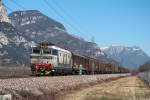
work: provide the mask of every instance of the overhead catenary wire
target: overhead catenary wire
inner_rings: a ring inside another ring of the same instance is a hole
[[[31,27],[36,30],[35,31],[39,30],[39,28],[43,28],[41,26],[35,23],[35,26],[38,26],[36,27]],[[23,9],[23,10],[27,10],[26,9],[25,7],[22,8],[22,6],[16,2],[15,4]],[[14,12],[14,10],[9,7],[8,7],[5,5],[4,5],[6,8],[12,12]],[[11,42],[15,42],[9,38],[8,38]],[[16,33],[19,37],[20,35],[20,33],[19,35],[17,31]],[[19,32],[23,32],[21,31],[17,29]],[[13,2],[13,1],[12,0],[12,2]]]
[[[25,7],[18,3],[14,0],[9,0],[12,1],[14,3],[16,4],[14,5],[18,5],[17,6],[22,8],[22,10],[27,9]]]
[[[4,4],[3,4],[5,8],[6,8],[11,12],[15,11],[14,10],[8,7]]]
[[[70,22],[66,20],[66,18],[59,13],[52,4],[51,4],[46,0],[44,0],[46,5],[51,9],[63,20],[73,29],[79,31],[77,32],[81,32],[79,30],[74,27],[74,26],[70,24]]]
[[[8,7],[4,4],[2,5],[11,12],[13,12],[13,9],[12,9]],[[9,18],[8,16],[9,20],[12,20]],[[7,13],[7,10],[6,11]]]
[[[72,25],[62,16],[61,15],[53,6],[50,6],[50,3],[46,0],[45,1],[45,2],[48,6],[50,8],[62,19],[73,29],[79,32],[80,34],[81,32]],[[16,0],[11,0],[14,4],[24,10],[27,10],[25,7],[20,4],[16,2],[14,1]],[[41,26],[36,24],[36,26],[38,26],[39,28],[43,28]]]
[[[57,15],[58,16],[63,20],[64,20],[64,23],[65,21],[68,26],[69,27],[79,33],[83,35],[84,36],[87,34],[83,34],[78,28],[73,25],[63,16],[56,10],[54,6],[50,4],[47,0],[44,0],[47,6],[54,11]],[[11,0],[14,4],[24,10],[27,10],[25,7],[18,3],[14,0]],[[41,28],[42,28],[40,25],[36,24],[36,26],[37,26]],[[67,13],[65,13],[69,16],[71,16]],[[71,19],[73,19],[72,16]],[[65,12],[65,11],[64,10],[64,12]],[[87,32],[86,31],[86,33],[87,33]]]
[[[87,34],[84,34],[76,27],[69,22],[71,21],[69,21],[63,16],[61,14],[55,7],[46,0],[44,0],[45,4],[57,14],[57,16],[58,16],[63,20],[64,20],[65,23],[69,25],[69,27],[76,31],[77,32],[85,36]]]
[[[28,10],[27,9],[18,3],[16,2],[13,1],[15,0],[11,0],[11,2],[12,2],[17,6],[24,10]],[[36,30],[34,31],[39,30],[40,27],[40,29],[44,28],[36,23],[33,23],[35,24],[33,25],[37,27],[32,27],[32,28]],[[12,12],[13,12],[13,11],[12,10]]]
[[[59,3],[54,0],[51,0],[53,4],[55,4],[56,7],[60,9],[58,10],[62,10],[60,11],[62,12],[75,24],[77,25],[75,26],[79,26],[76,28],[81,29],[81,27],[83,31],[82,32],[84,31],[85,32],[89,34],[90,36],[94,36],[92,34],[91,35],[89,31],[86,30],[88,29],[83,28],[80,24],[79,22],[78,24],[78,20],[77,22],[73,16],[72,18],[72,15],[65,10]]]
[[[3,3],[3,6],[12,12],[14,11],[14,10],[7,6]],[[10,42],[14,42],[14,40],[13,40],[9,37],[7,37]],[[20,35],[20,33],[19,35],[17,31],[16,33],[19,37]],[[10,17],[9,20],[11,20]]]

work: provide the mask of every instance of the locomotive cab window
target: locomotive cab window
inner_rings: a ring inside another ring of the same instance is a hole
[[[33,48],[32,52],[35,54],[40,54],[40,49],[34,48]]]
[[[44,49],[43,52],[43,54],[51,54],[51,50],[47,49]]]
[[[53,55],[58,55],[58,51],[54,49],[53,51]]]

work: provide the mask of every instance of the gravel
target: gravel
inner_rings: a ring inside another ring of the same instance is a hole
[[[7,94],[11,94],[14,100],[35,100],[54,100],[56,99],[62,94],[66,91],[67,91],[79,88],[80,86],[87,85],[91,85],[91,83],[95,83],[102,82],[108,79],[117,78],[122,76],[126,76],[131,74],[105,74],[103,75],[83,75],[65,76],[58,76],[52,77],[48,76],[44,77],[37,77],[19,78],[1,79],[0,80],[0,95]]]

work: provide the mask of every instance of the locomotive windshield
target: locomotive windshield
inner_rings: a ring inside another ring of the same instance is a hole
[[[51,52],[53,51],[50,49],[43,49],[43,54],[53,54]]]
[[[45,54],[58,55],[58,50],[50,48],[41,48],[43,49],[35,47],[32,49],[32,53],[35,54]]]
[[[54,49],[43,49],[43,54],[47,54],[58,55],[58,51]]]
[[[35,54],[40,54],[40,49],[35,48],[34,47],[32,52]]]

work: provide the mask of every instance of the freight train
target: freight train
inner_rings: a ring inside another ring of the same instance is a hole
[[[31,60],[31,70],[33,75],[60,75],[77,74],[97,74],[114,73],[128,73],[129,71],[128,69],[118,66],[114,65],[116,64],[105,63],[101,61],[98,59],[93,58],[81,55],[75,53],[64,49],[51,43],[40,43],[39,45],[35,46],[32,47]]]

